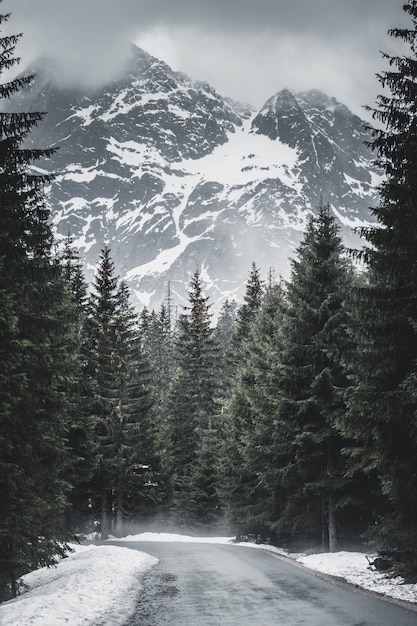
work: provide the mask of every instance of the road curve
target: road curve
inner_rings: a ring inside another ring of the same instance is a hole
[[[160,561],[145,577],[134,616],[125,626],[363,626],[417,626],[417,613],[378,598],[358,593],[327,581],[285,560],[277,558],[265,551],[230,545],[187,543],[117,542],[117,545],[140,550],[156,556]]]

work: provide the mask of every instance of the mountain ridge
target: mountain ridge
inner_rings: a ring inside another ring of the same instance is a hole
[[[343,104],[317,90],[295,94],[286,89],[276,93],[258,110],[219,95],[207,82],[193,80],[135,46],[125,74],[89,94],[56,88],[46,77],[42,67],[37,68],[38,79],[8,106],[25,110],[45,110],[49,112],[30,138],[35,145],[61,146],[51,165],[58,174],[47,195],[57,239],[65,239],[70,232],[85,264],[87,277],[90,281],[102,247],[109,244],[119,275],[127,280],[138,306],[158,307],[165,295],[167,282],[180,301],[185,299],[190,276],[198,266],[210,296],[218,306],[225,297],[240,297],[253,260],[266,272],[270,266],[285,277],[288,273],[289,260],[311,213],[315,212],[321,200],[329,203],[340,224],[342,234],[348,246],[359,242],[350,229],[370,222],[369,206],[376,202],[375,188],[382,178],[365,143],[371,137],[363,122]]]

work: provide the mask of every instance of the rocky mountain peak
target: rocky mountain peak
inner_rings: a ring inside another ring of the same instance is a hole
[[[124,73],[92,93],[61,90],[39,70],[37,79],[9,108],[24,110],[44,110],[48,113],[31,137],[35,145],[60,145],[51,165],[58,175],[50,190],[49,201],[58,239],[71,234],[82,256],[89,281],[104,243],[109,245],[120,276],[127,280],[139,306],[157,307],[163,299],[169,279],[172,292],[180,299],[186,295],[190,275],[199,267],[210,297],[217,303],[241,294],[253,260],[266,272],[271,267],[284,276],[288,273],[289,260],[311,213],[317,209],[321,198],[332,206],[349,246],[354,238],[352,228],[370,220],[369,207],[375,201],[375,186],[381,179],[364,141],[370,137],[361,120],[336,100],[316,90],[297,94],[284,89],[271,97],[259,111],[219,95],[208,83],[195,81],[134,46]]]
[[[305,134],[308,130],[308,124],[303,111],[294,95],[286,89],[284,89],[269,99],[252,121],[252,132],[267,136],[273,140],[277,139],[293,147],[297,147],[297,137],[301,142],[306,140]]]

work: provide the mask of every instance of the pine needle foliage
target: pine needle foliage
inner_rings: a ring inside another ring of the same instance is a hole
[[[61,526],[68,488],[65,477],[70,458],[67,448],[68,419],[67,414],[67,392],[72,383],[69,353],[72,339],[66,329],[66,295],[62,285],[60,266],[52,258],[52,235],[49,223],[49,211],[45,203],[44,186],[51,178],[35,174],[31,168],[36,160],[50,158],[54,150],[29,148],[25,144],[31,131],[43,117],[42,113],[0,112],[0,461],[0,593],[4,596],[17,594],[20,575],[39,566],[53,563],[57,555],[64,552],[65,535]],[[14,54],[20,35],[0,37],[0,73],[13,67],[18,61]],[[0,85],[0,99],[5,101],[31,82],[32,76],[25,76]],[[10,15],[2,14],[0,24],[4,24]]]
[[[169,422],[171,440],[172,466],[174,485],[174,517],[176,522],[188,525],[202,520],[207,514],[202,503],[209,498],[208,486],[206,482],[207,474],[212,476],[217,472],[207,465],[213,454],[213,433],[217,431],[213,421],[220,412],[219,400],[218,353],[211,323],[210,304],[204,294],[200,272],[196,270],[190,282],[189,295],[189,305],[178,319],[178,333],[174,350],[175,369],[168,400]]]
[[[380,201],[373,211],[378,223],[362,231],[368,245],[363,254],[368,270],[368,283],[355,293],[357,311],[352,328],[359,350],[352,360],[353,382],[349,395],[350,417],[347,432],[356,438],[365,451],[363,470],[369,473],[376,472],[389,507],[378,516],[380,542],[384,537],[394,546],[417,547],[417,476],[415,460],[417,456],[417,250],[417,55],[417,2],[413,0],[404,4],[404,10],[411,20],[409,28],[393,28],[388,32],[393,38],[403,42],[409,53],[401,56],[383,55],[390,67],[379,75],[380,84],[389,92],[378,97],[376,107],[370,110],[384,128],[374,130],[371,146],[379,163],[384,169],[386,177],[380,188]]]

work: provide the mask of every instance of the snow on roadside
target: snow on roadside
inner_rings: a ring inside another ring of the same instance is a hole
[[[356,585],[364,589],[386,595],[399,600],[417,603],[417,584],[405,584],[401,577],[390,578],[385,573],[370,570],[366,556],[360,553],[339,552],[331,554],[315,554],[297,557],[297,561],[309,568],[319,572],[342,578],[349,583]]]
[[[168,533],[143,532],[135,535],[129,535],[119,539],[111,538],[112,542],[116,541],[129,542],[143,541],[154,542],[171,542],[194,543],[202,543],[225,544],[233,542],[234,537],[199,537]]]
[[[249,543],[238,543],[237,545],[262,549],[293,560],[314,571],[341,579],[351,584],[366,590],[381,594],[394,599],[417,604],[417,584],[406,584],[401,577],[392,578],[388,575],[371,569],[367,557],[372,561],[376,555],[344,551],[333,553],[321,553],[308,555],[291,553],[279,548],[270,545]]]
[[[143,573],[157,563],[158,559],[145,553],[123,547],[83,545],[71,547],[76,551],[52,568],[42,568],[24,576],[23,580],[28,590],[16,599],[0,605],[0,625],[5,626],[58,626],[62,624],[71,624],[71,626],[94,626],[107,625],[117,626],[125,623],[133,612],[140,584],[140,578]]]
[[[134,610],[136,600],[141,588],[141,575],[158,562],[156,558],[143,552],[113,545],[81,545],[72,547],[76,550],[54,568],[42,568],[23,577],[28,590],[16,599],[0,605],[0,626],[59,626],[63,624],[74,626],[120,626],[127,621]],[[326,553],[306,555],[289,553],[281,549],[268,545],[249,543],[235,543],[231,537],[192,537],[178,534],[145,532],[110,541],[135,542],[170,542],[224,544],[235,545],[266,550],[293,560],[315,571],[341,578],[354,585],[397,599],[417,604],[417,584],[404,584],[401,578],[392,579],[383,574],[370,570],[365,554],[353,552]]]

